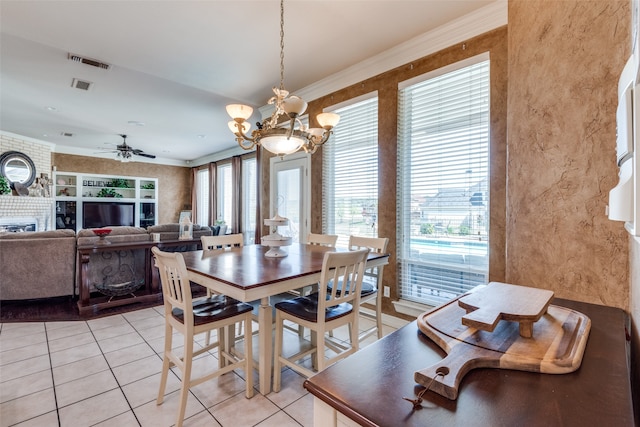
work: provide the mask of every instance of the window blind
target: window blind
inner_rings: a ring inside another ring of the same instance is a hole
[[[399,223],[398,250],[400,292],[401,298],[431,305],[438,305],[488,280],[489,176],[489,64],[488,55],[482,55],[402,85],[399,90],[398,163],[397,203]]]
[[[201,169],[197,171],[197,181],[196,185],[197,193],[197,213],[198,223],[204,225],[208,225],[209,211],[209,173],[208,169]]]
[[[256,168],[257,164],[256,157],[252,157],[243,159],[242,171],[243,189],[243,199],[242,207],[243,211],[242,215],[243,219],[244,243],[247,245],[255,243],[256,217],[257,185]]]
[[[378,189],[378,97],[370,94],[365,100],[359,100],[349,105],[335,107],[326,111],[338,113],[341,118],[330,139],[323,147],[323,233],[339,235],[337,247],[347,247],[350,235],[377,237]]]

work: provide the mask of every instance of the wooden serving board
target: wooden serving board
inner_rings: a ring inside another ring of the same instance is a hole
[[[591,324],[590,319],[582,313],[559,306],[549,305],[546,311],[533,326],[533,337],[527,338],[520,336],[518,323],[509,321],[499,322],[492,333],[487,331],[464,325],[461,320],[466,313],[456,299],[418,317],[418,325],[420,330],[446,352],[447,356],[440,362],[432,366],[416,372],[414,376],[416,382],[443,396],[453,400],[457,399],[459,384],[466,373],[475,368],[501,368],[553,374],[572,373],[580,367]]]
[[[458,299],[458,304],[468,312],[462,318],[462,323],[465,325],[492,332],[500,320],[518,321],[520,330],[520,335],[528,338],[532,336],[533,323],[539,320],[546,311],[554,295],[553,291],[497,282],[492,282],[481,288]]]

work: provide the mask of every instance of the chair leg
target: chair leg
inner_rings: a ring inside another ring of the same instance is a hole
[[[182,427],[186,408],[187,399],[190,387],[193,352],[193,336],[189,340],[185,335],[185,343],[183,360],[184,368],[182,375],[182,385],[180,393],[180,401],[176,427]]]
[[[167,324],[165,327],[165,342],[163,356],[163,362],[160,385],[156,403],[158,405],[162,404],[166,387],[167,378],[170,364],[170,361],[168,355],[171,350],[172,344],[172,330],[171,326]]]
[[[226,361],[224,357],[224,352],[228,350],[225,346],[226,342],[224,328],[218,328],[217,332],[218,336],[218,366],[220,370],[226,365]]]
[[[382,320],[381,306],[377,305],[376,310],[376,314],[377,334],[379,340],[383,337]]]
[[[244,323],[244,348],[245,365],[246,387],[246,398],[250,398],[254,395],[253,384],[253,365],[252,342],[252,319],[251,312],[249,312],[246,317]]]
[[[281,388],[281,370],[282,368],[280,359],[283,355],[283,337],[284,329],[283,320],[279,312],[276,309],[276,319],[275,326],[276,334],[274,346],[274,363],[273,386],[273,392],[279,392]]]

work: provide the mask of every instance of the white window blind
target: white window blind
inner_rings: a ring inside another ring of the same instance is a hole
[[[339,235],[337,246],[347,248],[350,235],[377,237],[378,191],[378,99],[376,93],[365,96],[364,100],[359,99],[350,105],[335,107],[326,111],[338,113],[341,118],[331,138],[323,147],[323,233]]]
[[[217,221],[224,220],[228,227],[230,226],[232,217],[233,202],[232,197],[232,168],[231,163],[225,163],[227,164],[218,165],[217,170],[218,177],[217,182]]]
[[[201,169],[197,171],[196,193],[197,201],[196,207],[197,209],[197,222],[201,225],[208,225],[209,211],[209,173],[208,169]]]
[[[434,305],[438,305],[488,280],[489,176],[489,64],[488,55],[482,55],[423,77],[422,81],[413,80],[408,84],[401,85],[399,93],[398,184],[397,200],[399,224],[398,249],[400,292],[403,299]]]
[[[257,164],[255,156],[243,159],[242,169],[243,191],[243,195],[244,199],[242,205],[243,212],[242,215],[243,218],[244,242],[247,245],[255,243],[256,218],[257,200],[257,176],[256,178],[257,169],[256,168]]]

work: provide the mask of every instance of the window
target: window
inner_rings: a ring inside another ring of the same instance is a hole
[[[243,159],[242,169],[243,191],[242,216],[244,235],[244,243],[247,245],[255,243],[256,217],[257,201],[257,196],[256,192],[257,188],[257,168],[256,170],[257,163],[255,157]]]
[[[378,103],[377,92],[352,101],[349,105],[332,107],[326,111],[338,113],[341,117],[339,126],[334,129],[334,133],[323,149],[323,233],[339,235],[337,246],[347,248],[349,235],[377,237],[378,189]]]
[[[210,202],[209,197],[209,171],[205,168],[197,171],[196,186],[197,196],[197,202],[196,206],[197,210],[197,222],[201,225],[208,225],[209,211]]]
[[[232,168],[231,163],[225,163],[227,164],[218,165],[217,170],[218,177],[217,182],[217,212],[216,221],[220,221],[223,220],[229,227],[231,223],[233,206],[232,183]]]
[[[438,305],[488,280],[489,174],[489,60],[486,54],[444,68],[401,84],[399,94],[398,182],[397,199],[399,225],[398,244],[399,277],[401,298],[432,305]]]

